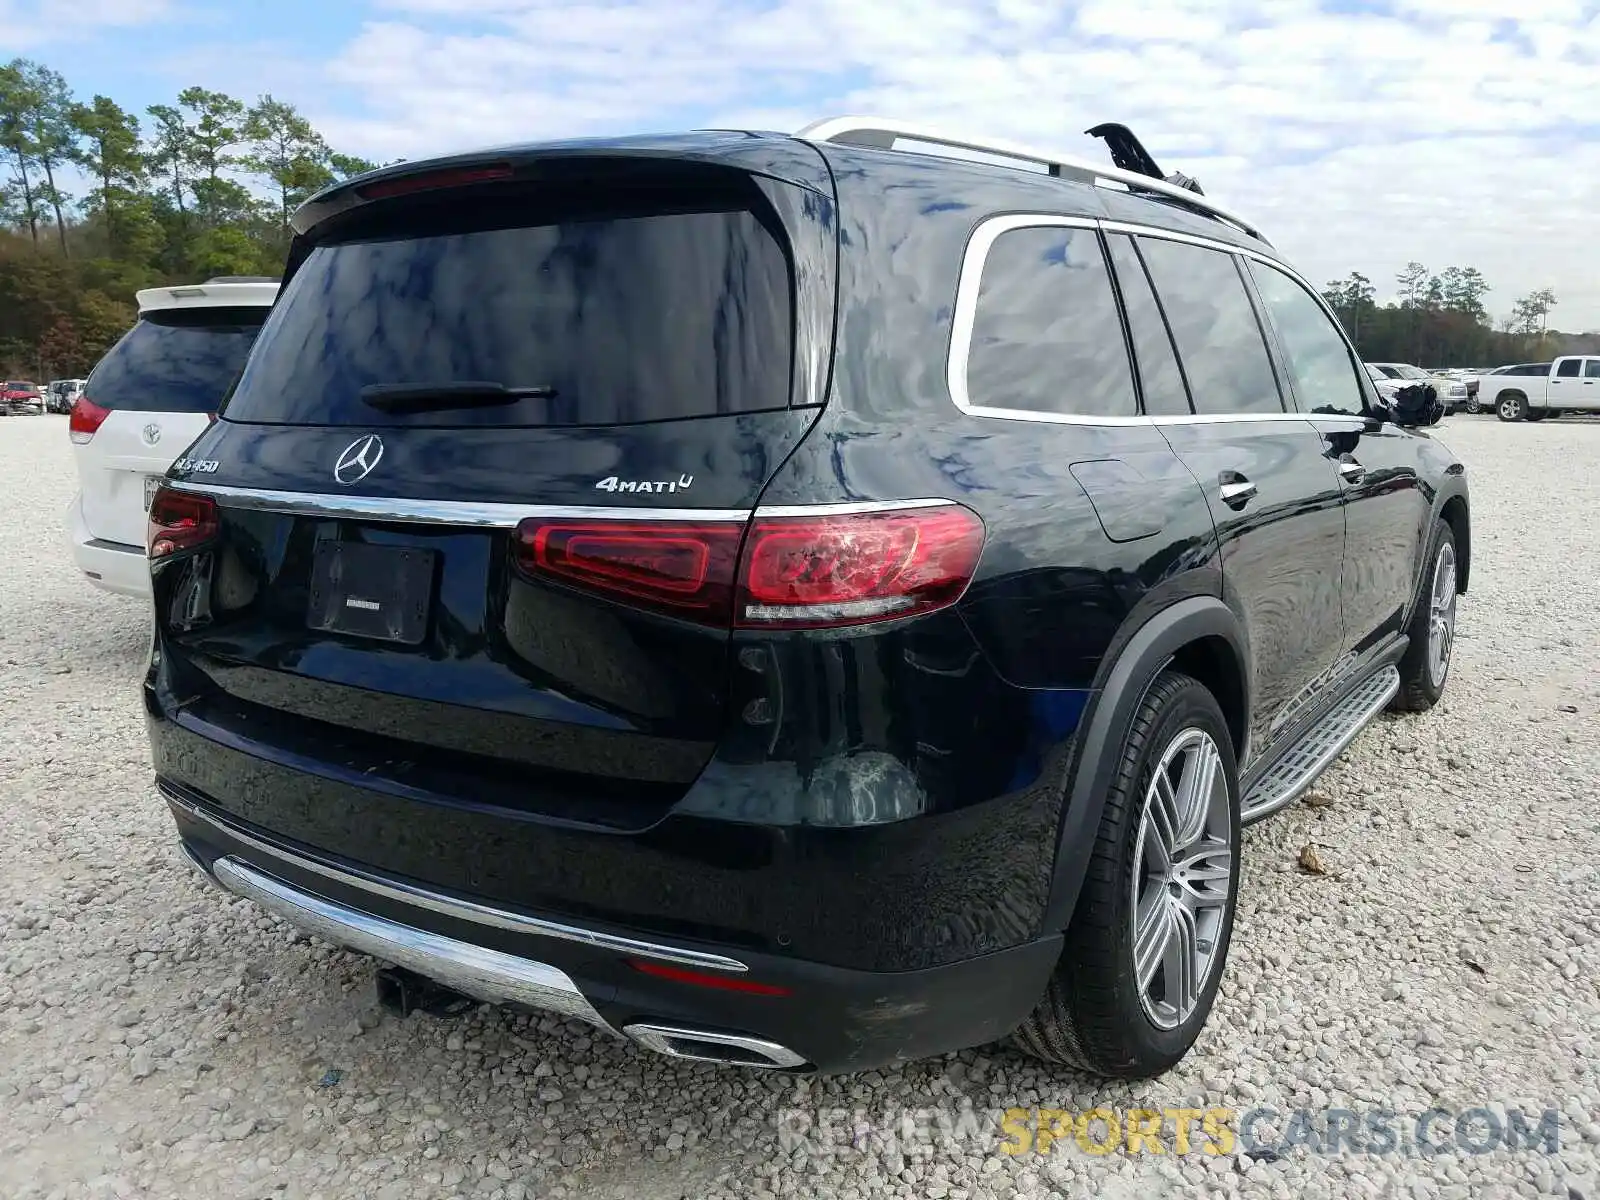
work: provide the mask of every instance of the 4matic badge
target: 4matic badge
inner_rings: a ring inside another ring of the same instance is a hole
[[[688,489],[692,485],[693,475],[682,475],[675,481],[655,481],[621,480],[615,476],[607,477],[594,484],[597,489],[610,492],[649,493],[675,492]]]

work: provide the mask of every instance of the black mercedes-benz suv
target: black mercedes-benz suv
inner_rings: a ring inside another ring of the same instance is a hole
[[[783,1069],[857,1070],[1004,1038],[1045,1059],[1126,1077],[1160,1073],[1187,1052],[1207,1017],[1223,971],[1238,888],[1241,826],[1285,806],[1384,708],[1427,709],[1443,690],[1470,554],[1467,481],[1450,452],[1386,408],[1320,297],[1255,230],[1111,129],[1115,167],[970,142],[891,122],[830,120],[793,136],[729,131],[526,146],[394,166],[323,191],[299,210],[282,292],[219,418],[176,464],[149,510],[156,627],[145,693],[156,774],[190,859],[213,880],[305,929],[472,998],[567,1013],[668,1055]]]

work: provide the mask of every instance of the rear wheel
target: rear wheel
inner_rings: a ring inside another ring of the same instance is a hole
[[[1552,411],[1541,409],[1535,409],[1531,407],[1527,410],[1526,419],[1530,422],[1537,422],[1542,420],[1549,416],[1555,416],[1560,415]]]
[[[1041,1003],[1012,1037],[1017,1045],[1032,1056],[1114,1077],[1145,1078],[1168,1070],[1189,1051],[1208,1017],[1220,980],[1231,935],[1237,891],[1240,830],[1238,781],[1231,739],[1221,710],[1211,693],[1194,678],[1167,670],[1156,679],[1134,717],[1104,809],[1091,858],[1060,962]]]
[[[1402,686],[1389,706],[1396,711],[1424,711],[1434,706],[1441,697],[1448,678],[1453,649],[1457,607],[1457,562],[1454,536],[1449,526],[1440,522],[1431,541],[1424,589],[1408,626],[1409,646],[1399,665]]]
[[[1510,422],[1523,420],[1527,413],[1527,406],[1526,399],[1521,393],[1512,392],[1502,394],[1497,401],[1496,412],[1500,420]]]

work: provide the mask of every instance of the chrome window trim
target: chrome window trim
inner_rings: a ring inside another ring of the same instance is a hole
[[[164,783],[157,783],[160,794],[186,816],[246,846],[269,860],[314,874],[350,888],[463,921],[519,933],[575,942],[612,952],[728,972],[746,972],[749,968],[738,960],[718,954],[675,947],[569,925],[506,910],[348,868],[336,867],[265,841],[206,811]]]
[[[983,268],[992,244],[1005,233],[1031,227],[1094,228],[1104,235],[1121,234],[1159,238],[1251,258],[1287,274],[1309,291],[1337,328],[1355,362],[1360,360],[1346,333],[1315,288],[1296,270],[1271,255],[1226,241],[1134,222],[1039,213],[1014,213],[991,217],[978,225],[968,240],[958,280],[946,374],[947,387],[955,407],[966,415],[1032,423],[1100,427],[1140,427],[1306,421],[1311,415],[1300,411],[1173,415],[1099,416],[1048,413],[975,404],[970,397],[966,376]],[[1342,420],[1364,420],[1360,415],[1339,415]]]
[[[209,496],[232,507],[315,517],[356,517],[381,521],[511,529],[527,518],[576,519],[610,519],[640,521],[694,521],[743,522],[749,519],[749,509],[708,509],[519,504],[341,495],[238,487],[183,480],[167,480],[166,487]]]

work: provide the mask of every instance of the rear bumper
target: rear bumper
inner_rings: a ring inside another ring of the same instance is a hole
[[[1041,997],[1061,950],[1058,935],[937,968],[903,972],[856,971],[723,946],[642,939],[624,931],[568,924],[452,896],[283,844],[220,813],[183,790],[163,784],[188,857],[214,881],[314,935],[416,972],[480,1000],[558,1013],[625,1036],[656,1052],[757,1067],[855,1072],[998,1040],[1020,1024]],[[648,974],[633,964],[665,968],[679,977]]]
[[[82,514],[81,495],[75,495],[69,507],[67,518],[72,555],[76,565],[88,582],[105,591],[141,598],[149,598],[151,594],[151,580],[148,560],[144,546],[127,545],[95,538],[88,529]]]

